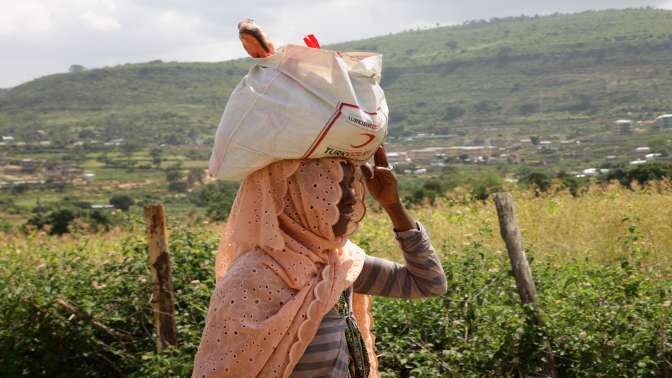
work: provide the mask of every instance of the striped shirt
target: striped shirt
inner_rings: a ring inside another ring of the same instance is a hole
[[[417,229],[395,233],[404,255],[405,262],[404,266],[391,261],[366,255],[363,269],[351,289],[358,293],[401,298],[419,298],[443,295],[447,289],[446,277],[424,227],[417,221]],[[292,373],[291,378],[349,378],[349,353],[344,334],[345,322],[333,308],[324,317],[316,334]]]

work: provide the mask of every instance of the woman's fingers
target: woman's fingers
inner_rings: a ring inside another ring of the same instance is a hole
[[[374,172],[375,177],[383,184],[386,185],[391,185],[395,183],[396,179],[393,173],[389,168],[385,167],[376,167],[375,171]]]
[[[389,167],[385,166],[376,166],[372,167],[367,164],[365,164],[360,167],[364,176],[367,181],[380,178],[388,182],[390,179],[394,179],[394,176],[392,172]]]
[[[360,168],[363,174],[365,179],[368,181],[374,178],[374,173],[370,166],[367,164],[363,164]]]
[[[374,154],[374,163],[376,167],[383,167],[387,168],[389,165],[385,151],[383,146],[382,145],[378,147],[378,148]]]

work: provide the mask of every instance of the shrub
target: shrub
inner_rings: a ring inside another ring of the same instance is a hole
[[[167,354],[159,356],[154,353],[150,277],[147,262],[147,247],[140,233],[128,237],[121,242],[116,250],[96,250],[88,246],[66,247],[36,243],[30,254],[22,253],[16,246],[4,245],[0,257],[0,313],[0,364],[3,368],[3,376],[47,376],[108,377],[128,375],[132,377],[188,377],[204,321],[204,317],[214,280],[212,269],[216,239],[182,229],[171,232],[170,245],[176,302],[179,356]],[[131,339],[128,343],[116,340],[89,322],[73,316],[55,301],[60,298],[66,300],[112,329],[130,335]]]
[[[45,214],[41,212],[36,213],[25,223],[38,229],[43,229],[46,225],[50,226],[49,230],[49,234],[54,235],[61,235],[69,232],[69,226],[77,217],[77,213],[74,209],[65,208],[57,209]]]
[[[95,231],[98,231],[101,226],[105,231],[108,231],[112,222],[111,221],[108,215],[107,215],[100,210],[93,210],[89,215],[91,225]]]
[[[178,346],[160,354],[154,353],[150,277],[147,261],[147,246],[142,232],[131,233],[114,247],[95,248],[95,242],[88,240],[79,245],[68,245],[36,239],[25,245],[6,243],[0,247],[0,361],[5,376],[150,377],[189,377],[214,283],[214,253],[217,247],[217,236],[205,231],[195,231],[172,226],[169,243],[175,295]],[[528,323],[518,297],[506,254],[500,251],[486,250],[478,240],[473,240],[461,255],[448,246],[442,251],[444,269],[449,283],[448,294],[438,298],[418,301],[376,298],[373,307],[376,341],[382,377],[427,377],[540,376],[543,340],[538,329]],[[636,227],[631,225],[622,241],[628,246],[629,254],[621,257],[620,263],[601,265],[582,259],[568,259],[559,264],[535,261],[533,248],[528,250],[551,345],[561,377],[652,377],[669,375],[670,369],[666,362],[672,358],[672,319],[670,266],[659,266],[655,272],[641,266],[641,258],[647,253]],[[57,303],[56,299],[65,299],[110,328],[130,336],[127,342],[116,340],[89,321],[74,316]]]
[[[542,366],[543,342],[538,330],[527,322],[516,293],[508,262],[504,259],[491,258],[476,246],[464,256],[452,256],[443,263],[449,280],[449,291],[444,297],[427,301],[377,299],[374,307],[375,327],[383,377],[414,376],[430,377],[540,376]],[[573,261],[559,266],[547,264],[532,265],[555,359],[560,376],[583,377],[608,376],[655,376],[669,370],[661,356],[672,354],[660,337],[671,333],[669,302],[664,302],[659,295],[669,296],[672,285],[668,282],[651,282],[645,272],[628,265],[596,266],[583,261]]]
[[[532,172],[521,178],[519,182],[523,185],[529,188],[533,188],[536,192],[547,192],[551,185],[551,179],[546,174],[538,172]]]
[[[652,181],[660,180],[665,177],[672,178],[672,164],[668,163],[654,162],[639,165],[634,168],[628,169],[619,168],[612,171],[602,177],[603,181],[618,180],[624,187],[630,187],[635,181],[642,185]]]
[[[172,181],[174,182],[169,182],[168,186],[168,190],[172,192],[184,193],[188,191],[189,186],[187,182],[183,181]]]
[[[539,112],[540,108],[539,109],[539,104],[535,103],[527,103],[520,105],[518,108],[518,113],[522,115],[528,115]]]
[[[581,179],[574,176],[569,175],[565,174],[561,174],[557,176],[560,180],[561,187],[569,190],[570,194],[574,197],[578,197],[586,191],[587,191],[590,184],[590,179],[585,178]]]
[[[461,117],[465,114],[465,111],[461,106],[457,105],[451,105],[446,108],[443,118],[444,121],[452,121],[457,119]]]
[[[472,187],[472,195],[475,199],[483,201],[487,200],[492,194],[502,190],[502,179],[500,175],[496,172],[492,170],[488,170],[480,175],[476,178],[468,181]]]
[[[166,181],[171,182],[179,181],[183,179],[184,178],[184,174],[181,170],[177,169],[171,169],[173,168],[166,170]]]
[[[209,217],[214,220],[223,220],[227,217],[234,200],[238,187],[238,183],[218,180],[203,187],[195,190],[189,194],[189,201],[195,205],[207,208],[206,212]]]
[[[114,207],[123,211],[128,212],[130,208],[135,202],[131,196],[123,194],[118,194],[120,195],[115,195],[110,198],[109,203],[114,206]]]

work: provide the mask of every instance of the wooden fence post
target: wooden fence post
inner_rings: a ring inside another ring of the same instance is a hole
[[[522,239],[514,211],[512,196],[508,193],[497,193],[495,196],[495,201],[500,227],[501,236],[505,241],[513,272],[516,282],[517,290],[528,315],[528,320],[542,331],[546,340],[544,344],[546,352],[546,360],[544,363],[544,375],[552,377],[557,377],[557,372],[555,367],[553,354],[547,336],[543,319],[537,311],[536,307],[539,303],[532,275],[523,246]],[[529,311],[529,304],[532,305],[533,310]]]
[[[152,279],[152,303],[154,318],[154,323],[157,334],[156,341],[156,348],[159,353],[166,345],[176,345],[177,333],[174,312],[173,287],[168,246],[165,212],[162,204],[148,205],[144,207],[144,213],[147,229],[147,241],[149,249],[149,262]]]

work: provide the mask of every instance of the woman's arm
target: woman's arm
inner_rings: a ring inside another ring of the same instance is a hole
[[[404,231],[413,229],[417,227],[416,222],[411,215],[403,205],[400,201],[396,203],[388,206],[384,208],[393,225],[395,232]]]
[[[397,180],[388,163],[383,147],[381,146],[374,155],[374,167],[363,166],[362,170],[365,177],[368,191],[385,210],[393,225],[396,237],[404,254],[405,266],[383,259],[367,256],[363,269],[354,285],[354,291],[362,293],[376,295],[396,297],[413,298],[442,295],[446,292],[447,288],[446,278],[438,258],[431,244],[428,234],[420,223],[416,222],[403,205],[399,197]]]
[[[405,266],[385,259],[370,256],[366,256],[362,271],[353,286],[355,292],[382,296],[404,298],[418,298],[444,295],[448,289],[445,275],[438,258],[430,242],[429,237],[422,224],[418,223],[415,227],[407,231],[396,232],[396,238],[404,252]]]

